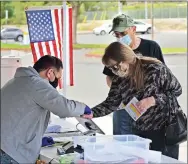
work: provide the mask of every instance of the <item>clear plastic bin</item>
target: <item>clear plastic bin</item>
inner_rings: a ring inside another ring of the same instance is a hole
[[[92,162],[103,163],[136,163],[137,160],[139,164],[140,163],[147,163],[148,161],[147,155],[148,157],[149,146],[151,142],[151,140],[142,138],[138,136],[132,135],[115,135],[113,136],[83,136],[73,137],[74,142],[75,146],[78,145],[82,146],[84,150],[84,160],[85,160],[92,163]]]
[[[139,147],[144,149],[148,149],[149,151],[149,146],[151,142],[151,140],[150,139],[146,139],[135,135],[115,135],[111,136],[106,135],[102,136],[74,136],[73,139],[74,143],[74,147],[76,147],[76,145],[79,145],[83,147],[83,149],[85,144],[94,143],[94,144],[105,143],[103,144],[108,143],[115,142],[129,146]]]

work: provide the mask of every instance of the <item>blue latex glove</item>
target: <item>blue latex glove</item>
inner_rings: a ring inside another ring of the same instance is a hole
[[[61,127],[60,125],[48,125],[48,126],[45,133],[60,133]]]
[[[46,146],[50,146],[54,144],[55,144],[55,143],[52,137],[43,137],[42,140],[42,147]]]
[[[86,105],[84,112],[85,115],[89,115],[93,113],[92,112],[90,108]]]

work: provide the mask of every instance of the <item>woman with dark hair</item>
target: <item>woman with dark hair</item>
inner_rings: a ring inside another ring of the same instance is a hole
[[[167,154],[166,150],[165,137],[165,124],[168,117],[169,109],[172,116],[179,107],[176,98],[181,95],[182,91],[181,85],[176,78],[168,68],[158,60],[154,58],[147,57],[141,56],[136,55],[130,47],[117,42],[112,43],[106,48],[105,53],[102,59],[103,64],[113,72],[116,76],[113,78],[111,87],[108,96],[105,101],[91,109],[94,117],[101,117],[109,114],[117,109],[122,102],[124,105],[128,104],[133,97],[136,97],[139,101],[137,104],[138,109],[142,112],[146,112],[137,120],[132,122],[134,129],[134,134],[142,137],[152,139],[151,150],[161,151],[163,154]],[[173,109],[169,108],[173,105]]]

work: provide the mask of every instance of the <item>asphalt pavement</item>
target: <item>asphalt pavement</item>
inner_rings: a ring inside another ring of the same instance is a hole
[[[159,31],[154,34],[154,40],[158,42],[161,47],[166,48],[178,48],[176,47],[183,48],[187,48],[187,32],[185,31],[171,31],[161,32]],[[108,44],[117,40],[111,35],[105,35],[101,36],[101,35],[98,36],[94,34],[90,33],[86,34],[79,34],[77,37],[78,44],[79,43],[96,44]],[[151,34],[138,34],[139,37],[147,39],[152,39]]]
[[[157,31],[154,35],[154,40],[158,42],[159,45],[163,48],[187,48],[187,32],[185,31],[168,31],[164,32]],[[92,34],[92,32],[84,32],[82,33],[78,33],[77,36],[77,42],[83,44],[109,44],[114,41],[116,41],[116,38],[115,38],[111,35],[108,34],[103,36]],[[139,37],[147,39],[151,39],[151,34],[137,34]],[[11,43],[15,43],[15,41],[13,40],[3,40],[3,42]],[[16,42],[16,44],[21,44],[17,42]]]

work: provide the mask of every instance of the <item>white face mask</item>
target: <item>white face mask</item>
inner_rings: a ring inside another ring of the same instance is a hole
[[[119,77],[126,77],[127,76],[127,72],[126,72],[119,70],[116,72],[112,71],[113,73]]]
[[[115,72],[112,68],[112,72],[116,75],[120,77],[127,77],[128,75],[128,67],[125,71],[120,68],[116,71]]]

